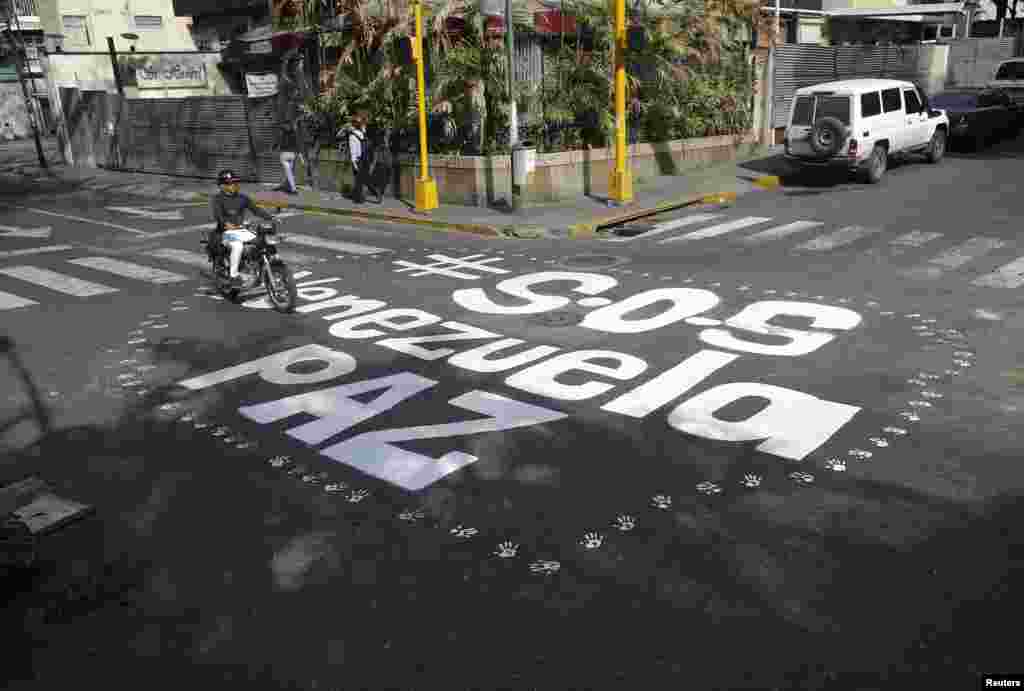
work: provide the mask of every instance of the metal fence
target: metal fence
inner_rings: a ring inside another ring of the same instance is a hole
[[[950,51],[948,60],[947,85],[951,86],[968,87],[982,86],[993,78],[999,62],[1015,56],[1018,39],[1011,37],[1006,38],[986,38],[966,39],[949,43]]]
[[[928,57],[931,52],[944,46],[919,45],[861,46],[822,46],[803,44],[784,44],[777,47],[775,58],[773,127],[784,127],[788,122],[792,100],[797,89],[825,82],[853,78],[879,77],[922,82],[928,79]]]
[[[118,166],[123,170],[211,178],[221,169],[232,168],[245,181],[281,182],[283,171],[273,150],[277,119],[275,98],[249,99],[243,96],[213,96],[176,99],[128,99],[124,101],[117,133],[120,153]]]

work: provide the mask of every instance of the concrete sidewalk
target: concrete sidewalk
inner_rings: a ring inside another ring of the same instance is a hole
[[[772,180],[758,180],[750,171],[739,168],[744,162],[765,157],[775,152],[763,147],[754,157],[706,166],[683,175],[659,177],[655,182],[635,188],[635,201],[625,206],[614,206],[602,197],[584,197],[572,202],[532,205],[517,212],[507,209],[444,205],[431,212],[417,212],[411,202],[390,197],[380,203],[356,204],[338,192],[310,190],[307,186],[293,196],[268,189],[269,185],[249,184],[242,187],[260,206],[303,210],[344,216],[352,218],[432,227],[442,230],[468,232],[485,236],[528,238],[543,237],[584,238],[593,236],[598,229],[712,199],[726,201],[761,186],[771,186]],[[60,160],[55,141],[47,140],[47,160],[54,161],[47,170],[40,168],[33,141],[24,141],[6,144],[0,152],[0,178],[15,178],[30,186],[38,185],[43,189],[50,183],[63,183],[74,188],[181,201],[203,201],[216,191],[215,181],[100,169],[69,167],[55,162]]]

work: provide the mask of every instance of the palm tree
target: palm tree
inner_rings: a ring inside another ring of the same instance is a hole
[[[507,75],[507,63],[501,35],[489,33],[487,29],[487,17],[480,11],[479,0],[441,0],[432,7],[430,50],[434,63],[432,93],[433,112],[450,114],[459,123],[475,122],[475,148],[480,151],[491,150],[507,122],[509,97]],[[517,27],[529,27],[529,16],[518,0],[513,6],[512,20]],[[513,96],[521,99],[525,89],[516,89]]]

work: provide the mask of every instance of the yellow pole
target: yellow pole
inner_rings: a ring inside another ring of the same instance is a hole
[[[427,132],[424,61],[423,44],[423,23],[422,0],[415,0],[415,29],[414,58],[416,62],[418,91],[419,132],[420,154],[420,175],[415,184],[415,203],[417,211],[428,211],[438,208],[438,195],[436,183],[429,175],[428,164]]]
[[[625,9],[625,0],[614,0],[615,68],[615,115],[616,121],[615,144],[615,167],[610,179],[610,198],[620,204],[633,201],[632,179],[626,156],[627,131],[626,108],[626,79],[625,56],[627,40]]]

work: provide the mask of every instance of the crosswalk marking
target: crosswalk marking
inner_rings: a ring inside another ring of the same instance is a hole
[[[796,250],[815,251],[826,251],[851,244],[863,238],[882,231],[880,228],[871,228],[860,226],[848,226],[827,235],[821,236],[796,246]]]
[[[393,250],[355,243],[336,241],[314,236],[284,232],[286,242],[351,254],[364,255],[392,252]]]
[[[947,271],[955,269],[996,249],[1003,247],[1006,243],[996,238],[982,237],[974,237],[929,259],[925,263],[912,267],[904,272],[907,277],[917,279],[937,279],[943,276]]]
[[[106,257],[88,257],[68,261],[70,263],[101,271],[107,272],[124,277],[157,284],[174,283],[189,280],[186,276],[163,270]]]
[[[35,301],[31,300],[12,294],[0,291],[0,310],[5,310],[12,309],[35,304],[39,304]]]
[[[812,228],[818,227],[824,225],[823,222],[813,221],[797,221],[788,224],[777,226],[741,239],[741,242],[753,244],[774,240]]]
[[[20,206],[15,208],[17,208],[39,214],[47,215],[99,226],[108,227],[138,235],[146,235],[146,232],[138,229],[104,221],[66,214],[54,212],[36,208]]]
[[[70,245],[49,245],[39,247],[15,250],[11,250],[0,252],[0,259],[28,255],[55,252],[72,250],[74,248]]]
[[[984,237],[973,237],[967,241],[940,254],[928,260],[928,263],[949,268],[956,268],[996,249],[1004,247],[1006,243],[996,238]]]
[[[1024,284],[1024,257],[1021,257],[1001,267],[992,273],[984,275],[972,281],[972,284],[980,287],[1003,288],[1016,288]]]
[[[629,237],[621,237],[609,239],[608,242],[628,242],[640,239],[644,239],[686,226],[694,225],[720,218],[723,214],[695,214],[655,225],[653,229],[640,235]]]
[[[31,266],[17,266],[0,269],[0,273],[26,282],[31,283],[59,292],[79,297],[89,297],[102,294],[118,292],[118,289],[69,276],[45,269]]]
[[[301,266],[317,263],[322,263],[328,261],[327,258],[298,253],[290,250],[280,250],[278,255],[282,260],[297,266]]]
[[[943,233],[935,232],[922,232],[916,230],[889,240],[890,244],[904,246],[915,247],[919,247],[943,236]]]
[[[773,220],[769,217],[746,217],[710,226],[694,232],[660,241],[659,245],[675,242],[709,238],[718,236],[733,231],[767,222]]]
[[[205,267],[209,267],[209,261],[207,257],[199,253],[173,248],[164,248],[147,253],[148,256],[159,258],[195,266]]]

